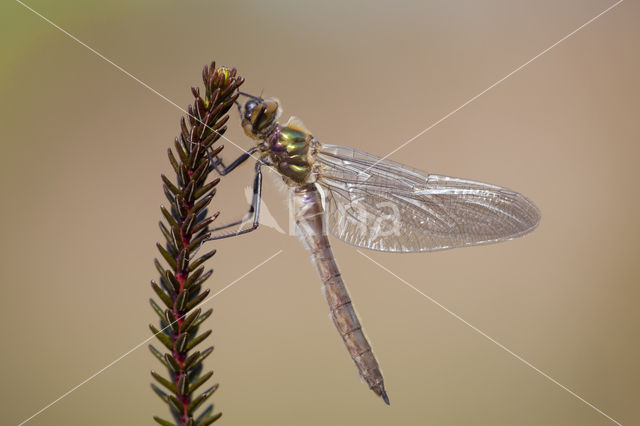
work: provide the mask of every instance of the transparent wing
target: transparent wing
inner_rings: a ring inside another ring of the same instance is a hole
[[[528,233],[536,227],[540,219],[539,211],[533,203],[522,195],[511,190],[488,184],[428,173],[343,146],[321,145],[316,156],[318,167],[318,181],[325,193],[325,206],[329,231],[338,239],[358,247],[390,252],[414,252],[436,250],[508,240]]]

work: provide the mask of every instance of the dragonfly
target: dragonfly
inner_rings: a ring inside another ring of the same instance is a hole
[[[515,191],[490,184],[425,172],[393,161],[347,147],[320,143],[297,117],[292,116],[284,125],[278,122],[283,110],[277,98],[266,98],[240,93],[249,99],[243,105],[237,104],[244,132],[257,144],[226,167],[219,155],[211,160],[219,174],[225,175],[252,157],[256,157],[252,202],[248,213],[242,219],[211,230],[218,231],[250,223],[249,227],[213,236],[208,241],[245,234],[258,229],[262,188],[262,166],[269,167],[276,171],[290,190],[297,233],[303,244],[310,253],[323,285],[323,291],[329,304],[330,316],[359,372],[361,379],[389,406],[389,401],[380,367],[361,325],[333,255],[327,233],[344,242],[360,248],[399,253],[432,251],[504,241],[525,235],[535,229],[540,220],[540,212],[533,202]]]

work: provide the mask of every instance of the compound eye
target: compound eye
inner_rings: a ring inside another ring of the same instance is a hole
[[[254,109],[258,106],[258,102],[255,100],[250,100],[245,103],[244,112],[244,117],[247,121],[251,119],[251,115]]]

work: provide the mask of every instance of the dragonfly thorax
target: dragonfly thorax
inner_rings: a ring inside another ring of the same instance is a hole
[[[295,184],[310,183],[315,181],[315,175],[313,172],[314,158],[318,142],[313,137],[299,120],[292,116],[289,121],[283,126],[277,125],[273,132],[266,140],[269,159],[272,164],[283,177],[291,183]]]

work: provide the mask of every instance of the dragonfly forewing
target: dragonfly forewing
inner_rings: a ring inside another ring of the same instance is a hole
[[[329,232],[337,238],[358,247],[391,252],[418,252],[497,242],[518,237],[534,230],[540,219],[539,209],[529,200],[515,191],[484,183],[429,173],[363,152],[341,146],[321,145],[315,158],[318,165],[318,182],[324,189],[326,196],[326,208]]]

